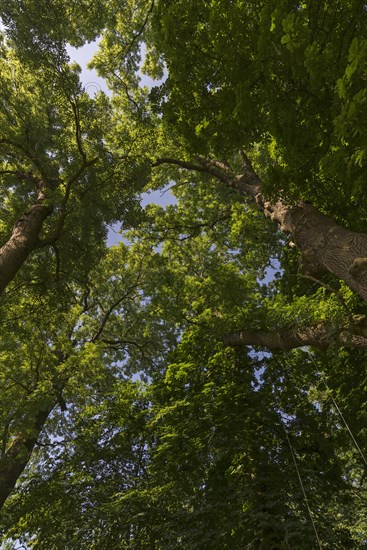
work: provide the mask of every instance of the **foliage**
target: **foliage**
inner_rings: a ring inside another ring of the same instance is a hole
[[[152,91],[153,98],[164,111],[164,115],[186,138],[193,150],[205,154],[212,152],[221,158],[242,147],[255,153],[259,159],[259,169],[268,187],[268,193],[287,195],[292,198],[306,198],[334,216],[352,223],[358,223],[340,207],[350,202],[360,210],[358,229],[365,230],[364,189],[364,133],[361,129],[365,115],[364,86],[361,79],[365,62],[365,25],[367,15],[363,1],[341,0],[332,5],[328,2],[250,1],[227,1],[197,2],[160,0],[153,15],[151,36],[155,48],[167,65],[168,77],[163,86]]]
[[[285,237],[252,201],[200,168],[203,155],[235,172],[245,151],[265,183],[267,196],[292,204],[305,198],[352,230],[365,231],[365,112],[366,8],[357,0],[295,2],[128,0],[124,2],[36,2],[0,1],[4,32],[1,45],[0,123],[0,240],[5,245],[32,205],[38,205],[40,188],[49,211],[34,246],[1,297],[0,384],[2,399],[0,410],[1,441],[0,486],[19,463],[18,482],[0,513],[3,548],[138,548],[366,548],[366,452],[365,351],[333,344],[325,352],[305,346],[285,352],[244,346],[235,349],[224,345],[225,335],[240,330],[294,332],[322,325],[331,339],[353,325],[355,315],[364,316],[366,304],[336,276],[303,277]],[[106,79],[112,93],[89,97],[79,80],[81,68],[68,62],[67,45],[80,46],[99,37],[100,45],[92,64]],[[138,201],[141,192],[168,188],[176,202],[165,208],[151,203],[143,212]],[[121,244],[108,248],[105,241],[109,225],[123,227]],[[138,70],[165,80],[150,91],[140,86]],[[23,443],[15,458],[7,459],[19,441]]]

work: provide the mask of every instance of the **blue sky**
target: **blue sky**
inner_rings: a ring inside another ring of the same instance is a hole
[[[98,43],[94,42],[77,49],[73,47],[69,46],[68,51],[71,61],[77,62],[80,66],[82,70],[81,75],[81,80],[88,94],[92,96],[101,90],[108,94],[109,92],[106,83],[103,78],[99,77],[94,69],[90,69],[87,67],[98,47]],[[162,206],[166,206],[170,204],[174,204],[176,201],[169,191],[163,190],[160,190],[142,194],[142,205],[143,207],[150,203],[158,204]],[[110,229],[107,242],[108,246],[116,244],[123,239],[119,232],[120,228],[120,224],[116,224]],[[141,85],[150,88],[157,83],[153,80],[145,75],[141,74]]]
[[[103,78],[99,77],[94,69],[88,69],[87,65],[91,60],[98,47],[97,43],[93,42],[85,45],[82,47],[77,49],[73,47],[69,46],[68,51],[71,61],[77,62],[82,69],[81,80],[85,88],[89,95],[93,95],[100,90],[108,93],[108,89]]]
[[[108,89],[103,78],[99,77],[94,69],[92,70],[87,68],[87,65],[91,60],[98,47],[98,41],[96,41],[91,43],[87,44],[80,48],[75,48],[68,45],[68,53],[71,60],[76,62],[82,67],[81,80],[84,85],[87,92],[92,95],[99,90],[102,90],[108,94]],[[140,73],[142,86],[147,86],[149,89],[153,86],[161,82],[162,81],[156,81],[147,76]],[[144,48],[141,49],[142,53],[144,52]]]

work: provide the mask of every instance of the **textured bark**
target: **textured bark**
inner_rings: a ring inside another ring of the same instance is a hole
[[[34,420],[30,427],[25,428],[24,432],[19,432],[13,439],[3,455],[0,459],[0,508],[2,507],[14,488],[18,479],[24,470],[28,463],[39,435],[56,403],[52,403],[35,413]]]
[[[293,327],[284,331],[256,330],[246,329],[226,335],[223,339],[224,344],[231,347],[237,347],[246,345],[251,346],[257,346],[271,350],[277,350],[288,351],[295,348],[306,346],[311,346],[325,351],[331,344],[335,343],[347,347],[363,349],[367,349],[367,322],[365,316],[356,316],[353,320],[353,325],[336,331],[332,329],[328,323],[319,323],[318,325],[307,327]]]
[[[65,384],[55,379],[53,386],[53,392],[49,395],[42,395],[42,400],[34,398],[32,405],[28,407],[28,412],[24,413],[24,426],[16,431],[18,432],[9,437],[7,429],[3,435],[3,448],[0,457],[0,510],[14,489],[19,478],[26,467],[31,457],[34,448],[51,412],[58,404],[63,412],[67,409],[66,404],[62,395]],[[61,365],[69,357],[57,349],[53,352],[57,361],[55,367]]]
[[[228,164],[211,159],[198,159],[196,163],[183,162],[168,158],[159,159],[155,162],[154,166],[166,163],[175,164],[184,169],[206,172],[228,187],[235,189],[240,193],[253,199],[266,217],[277,223],[282,231],[291,235],[294,243],[301,253],[300,270],[304,273],[310,275],[327,271],[344,281],[367,302],[367,234],[362,234],[351,231],[339,225],[331,218],[321,212],[310,204],[302,202],[294,206],[287,205],[281,199],[273,203],[265,199],[262,193],[262,181],[254,171],[248,158],[242,153],[243,171],[239,174],[235,173]]]
[[[262,196],[258,194],[257,201],[264,212],[265,216],[278,223],[281,230],[292,235],[293,242],[301,252],[301,261],[300,266],[302,273],[311,275],[324,271],[328,271],[344,281],[367,302],[367,235],[351,231],[339,225],[331,218],[323,214],[310,204],[303,203],[294,207],[286,207],[280,201],[274,205],[264,201]]]
[[[22,216],[16,223],[8,240],[0,249],[0,295],[15,276],[20,268],[27,259],[30,253],[38,246],[40,233],[45,219],[52,213],[52,208],[45,204],[45,198],[43,193],[39,193],[37,201]]]

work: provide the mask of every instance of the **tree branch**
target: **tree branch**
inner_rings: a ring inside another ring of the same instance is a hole
[[[152,167],[156,167],[163,164],[171,164],[187,170],[206,173],[213,176],[227,186],[227,187],[235,189],[244,195],[254,198],[261,193],[261,189],[262,183],[260,179],[253,170],[250,164],[248,166],[246,171],[242,174],[235,174],[228,164],[213,159],[201,158],[197,159],[199,164],[179,160],[167,157],[163,157],[155,160],[152,164]]]
[[[223,343],[229,347],[252,346],[257,346],[274,350],[288,351],[299,347],[308,346],[314,347],[324,351],[332,344],[336,343],[342,346],[361,349],[367,349],[367,321],[366,316],[353,316],[354,323],[353,328],[349,327],[345,327],[333,331],[330,323],[322,322],[316,325],[307,327],[294,327],[278,332],[265,329],[261,330],[244,329],[224,336]]]
[[[27,158],[35,167],[44,181],[47,181],[47,177],[45,172],[42,167],[39,161],[34,154],[21,144],[7,138],[0,138],[0,145],[3,144],[9,145],[21,153],[23,157]]]
[[[85,158],[83,163],[80,167],[75,173],[67,182],[64,196],[61,202],[60,208],[61,210],[60,216],[58,218],[54,229],[51,235],[43,239],[39,240],[37,247],[40,248],[47,246],[52,245],[58,240],[61,234],[68,212],[66,207],[69,200],[72,186],[75,181],[81,176],[85,169],[94,164],[98,161],[98,156],[88,161],[87,162]]]
[[[79,113],[77,104],[76,102],[69,99],[72,109],[74,117],[75,123],[75,136],[78,149],[79,152],[83,160],[83,164],[87,163],[86,162],[86,154],[82,146],[81,132],[80,121]]]
[[[147,13],[142,25],[136,34],[135,34],[130,42],[127,47],[123,55],[124,55],[125,58],[131,51],[133,47],[135,42],[140,38],[144,31],[146,27],[149,17],[153,11],[155,3],[155,0],[152,0],[150,7]]]
[[[276,223],[281,231],[292,235],[292,239],[301,253],[301,267],[304,273],[308,275],[328,271],[338,278],[344,280],[367,304],[367,234],[354,232],[340,225],[329,216],[324,214],[311,204],[301,201],[294,205],[289,205],[280,198],[274,202],[266,200],[262,193],[262,182],[260,178],[255,172],[246,154],[242,150],[240,154],[243,170],[241,174],[237,174],[225,163],[212,159],[197,159],[198,164],[170,158],[161,158],[156,160],[152,166],[158,166],[165,163],[175,165],[184,169],[208,173],[226,186],[234,189],[243,195],[250,197],[267,218]]]
[[[93,336],[90,341],[94,343],[99,339],[102,334],[107,323],[111,315],[116,308],[131,294],[132,290],[135,290],[140,277],[139,275],[136,282],[128,288],[126,292],[120,297],[107,309],[97,330]]]

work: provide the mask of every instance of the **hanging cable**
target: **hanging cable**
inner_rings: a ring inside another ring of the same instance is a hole
[[[287,441],[295,468],[304,499],[307,509],[310,520],[312,524],[318,546],[318,548],[322,550],[321,542],[318,533],[312,514],[312,513],[306,493],[305,489],[300,473],[297,463],[296,457],[288,434],[284,420],[282,419],[282,424],[286,437]],[[278,411],[282,414],[277,397],[274,394],[275,401]],[[276,358],[275,361],[279,364]]]
[[[324,379],[324,383],[329,392],[330,392],[329,395],[333,403],[333,404],[337,411],[351,437],[353,442],[361,457],[366,466],[367,466],[367,461],[352,432],[342,412],[338,406],[332,394],[330,389],[325,380]]]
[[[304,486],[299,470],[296,459],[294,451],[290,441],[288,432],[283,422],[283,427],[285,432],[287,441],[290,449],[293,461],[297,474],[298,478],[306,505],[310,519],[314,530],[315,536],[319,549],[322,549],[321,543],[313,517]]]
[[[346,420],[342,412],[337,404],[325,379],[323,379],[324,384],[329,393],[329,395],[333,404],[346,428],[353,442],[363,461],[366,466],[367,466],[367,462],[366,458],[363,453]],[[315,367],[316,367],[315,361],[310,352],[308,352],[308,354]]]

